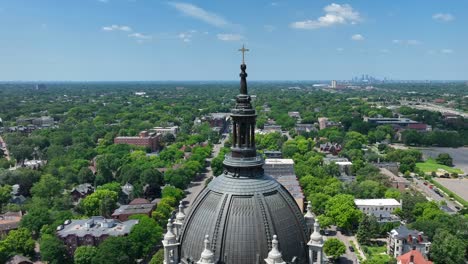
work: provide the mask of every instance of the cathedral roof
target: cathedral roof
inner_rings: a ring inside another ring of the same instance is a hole
[[[255,141],[255,125],[256,113],[251,104],[251,99],[247,92],[246,71],[246,65],[242,62],[241,69],[240,92],[236,99],[236,105],[232,111],[233,132],[231,153],[225,156],[223,173],[212,180],[209,184],[198,196],[192,204],[190,212],[186,216],[181,234],[179,238],[181,263],[188,263],[199,259],[200,252],[204,251],[203,239],[207,234],[210,238],[210,250],[214,255],[215,263],[240,264],[264,263],[273,245],[279,244],[282,257],[287,262],[295,258],[298,263],[307,263],[307,227],[302,214],[294,199],[288,191],[272,177],[265,174],[263,169],[264,159],[256,152]],[[273,243],[272,239],[273,235],[277,235],[277,241]],[[240,51],[249,51],[243,47]]]

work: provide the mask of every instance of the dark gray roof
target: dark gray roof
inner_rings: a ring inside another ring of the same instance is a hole
[[[307,263],[306,250],[307,237],[305,233],[307,229],[301,212],[291,194],[272,177],[265,175],[249,178],[235,178],[228,174],[223,174],[214,179],[200,194],[194,202],[186,218],[180,240],[181,244],[181,254],[182,262],[186,263],[188,258],[192,260],[198,260],[203,249],[203,239],[205,235],[209,235],[211,240],[211,248],[215,255],[215,259],[221,263],[237,264],[254,263],[263,263],[271,247],[272,236],[277,234],[281,251],[285,260],[289,261],[294,257],[298,257],[298,263]]]
[[[147,203],[145,204],[136,204],[122,205],[117,209],[116,209],[112,215],[112,216],[116,216],[125,214],[126,215],[143,214],[147,214],[152,211],[155,205],[156,204]]]

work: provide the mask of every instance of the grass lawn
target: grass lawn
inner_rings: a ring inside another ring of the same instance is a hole
[[[376,246],[362,246],[364,252],[366,256],[369,261],[372,261],[372,263],[388,263],[392,258],[388,255],[386,253],[387,249],[385,245],[381,246],[374,245]]]
[[[417,163],[416,166],[424,172],[426,173],[430,173],[433,171],[437,171],[438,169],[442,169],[450,173],[454,173],[463,174],[463,171],[457,168],[455,168],[439,164],[433,159],[429,159],[424,162]]]

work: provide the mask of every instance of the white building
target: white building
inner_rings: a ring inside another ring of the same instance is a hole
[[[159,133],[164,135],[169,133],[175,135],[173,136],[177,136],[177,135],[179,131],[179,126],[174,126],[170,127],[154,127],[152,130],[158,134],[160,134]]]
[[[354,200],[356,207],[364,213],[369,214],[370,214],[375,211],[383,211],[392,212],[396,209],[398,208],[402,209],[402,204],[396,200],[394,199],[356,199]]]

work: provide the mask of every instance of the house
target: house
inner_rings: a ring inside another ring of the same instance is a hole
[[[330,153],[334,155],[338,155],[338,154],[342,149],[342,148],[341,144],[336,143],[332,143],[328,142],[324,144],[320,144],[320,151],[323,152]]]
[[[323,159],[323,163],[326,165],[333,163],[337,164],[342,175],[345,175],[350,176],[351,174],[351,170],[352,162],[350,162],[347,158],[343,158],[331,156],[329,155]]]
[[[125,136],[117,137],[114,139],[114,143],[117,144],[126,144],[144,147],[150,149],[152,153],[160,149],[161,134],[157,133],[150,133],[147,131],[141,131],[137,137],[129,137]]]
[[[266,174],[274,178],[289,191],[295,200],[302,212],[304,208],[304,199],[305,197],[296,175],[294,171],[294,161],[291,159],[270,159],[266,158],[263,168]]]
[[[279,125],[264,125],[264,127],[263,132],[266,133],[273,133],[277,132],[278,133],[282,133],[282,127]]]
[[[75,202],[77,202],[81,199],[91,194],[95,191],[94,187],[92,185],[88,183],[84,183],[76,186],[70,191],[70,195],[72,196],[72,200]]]
[[[23,215],[21,211],[17,212],[7,212],[3,214],[0,215],[0,237],[3,237],[7,235],[11,230],[15,230],[18,229],[20,221],[21,221]]]
[[[299,112],[297,111],[290,111],[292,112],[288,112],[288,116],[293,118],[300,119],[301,119],[301,116]]]
[[[139,214],[143,214],[148,216],[151,217],[151,213],[152,213],[156,206],[156,204],[152,203],[146,199],[138,198],[133,200],[127,205],[122,205],[117,209],[116,209],[112,215],[112,218],[115,219],[122,221],[127,221],[130,216]]]
[[[122,202],[126,203],[132,200],[134,187],[133,185],[127,182],[125,185],[121,186],[121,188],[123,195],[123,200]]]
[[[387,254],[396,258],[405,254],[413,250],[416,250],[426,257],[429,252],[431,244],[423,233],[417,230],[412,230],[403,225],[392,230],[388,233],[387,246]]]
[[[313,132],[311,131],[317,131],[315,124],[296,124],[295,130],[297,134]]]
[[[397,264],[433,264],[433,262],[428,260],[422,255],[420,251],[413,249],[407,253],[397,257]]]
[[[318,117],[319,129],[322,130],[326,128],[333,127],[339,127],[341,124],[339,122],[331,121],[327,118],[325,117],[320,117],[319,119]]]
[[[401,209],[402,205],[401,203],[394,199],[355,199],[354,201],[357,208],[362,212],[368,215],[372,215],[376,217],[379,223],[396,222],[400,221],[399,217],[393,214],[393,213],[397,208]]]
[[[68,253],[72,256],[77,247],[85,245],[90,246],[97,246],[107,238],[111,236],[124,236],[128,235],[133,227],[138,224],[138,220],[130,220],[122,222],[115,219],[106,219],[100,216],[95,216],[89,219],[66,220],[63,225],[58,226],[56,234],[66,245]]]

